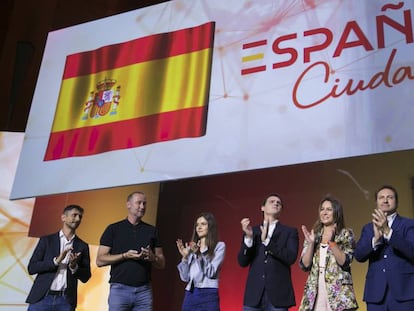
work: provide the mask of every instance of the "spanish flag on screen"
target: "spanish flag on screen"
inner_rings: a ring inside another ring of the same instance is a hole
[[[93,50],[67,56],[63,77],[53,124],[45,156],[45,161],[71,157],[92,155],[110,151],[137,147],[158,142],[205,135],[212,60],[214,32],[214,21],[199,26],[145,37],[122,43],[106,46]]]

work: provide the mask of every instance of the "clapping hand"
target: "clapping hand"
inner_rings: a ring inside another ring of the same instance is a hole
[[[155,257],[155,256],[150,247],[148,246],[146,247],[141,247],[140,251],[133,249],[128,250],[128,251],[123,254],[123,258],[127,260],[138,260],[153,261]]]
[[[247,237],[251,239],[252,237],[253,239],[253,232],[252,228],[250,224],[250,219],[248,218],[243,218],[241,221],[241,223],[242,229],[246,236]]]
[[[71,252],[70,254],[69,261],[69,266],[71,269],[75,269],[77,265],[78,259],[79,261],[79,257],[81,253],[82,252],[75,253]]]
[[[190,246],[190,250],[194,253],[197,254],[199,252],[201,243],[201,241],[200,239],[197,243],[193,241],[192,240],[189,244]]]
[[[380,240],[383,234],[387,235],[389,233],[390,229],[388,225],[387,214],[387,213],[379,209],[375,209],[373,213],[372,212],[373,220],[372,220],[374,231],[374,236],[376,241]]]
[[[309,232],[306,226],[304,225],[302,225],[302,231],[304,235],[304,238],[308,243],[313,244],[315,241],[315,234],[313,229]]]
[[[181,239],[177,239],[176,242],[177,248],[183,259],[186,260],[190,252],[190,247],[189,243],[185,243],[185,245]]]
[[[56,261],[58,265],[59,264],[66,258],[67,254],[72,252],[73,248],[74,247],[69,247],[67,248],[60,253],[59,256],[56,257]]]
[[[141,247],[141,251],[140,254],[142,259],[148,261],[152,262],[155,261],[156,257],[149,245],[146,247]]]
[[[264,218],[263,225],[260,226],[261,232],[261,239],[263,243],[267,238],[269,229],[269,223],[270,223],[268,219],[266,218]]]

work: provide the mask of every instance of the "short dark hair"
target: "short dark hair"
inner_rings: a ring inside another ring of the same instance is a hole
[[[397,191],[393,186],[389,185],[383,185],[375,191],[375,201],[376,201],[378,197],[378,193],[382,190],[384,189],[388,189],[392,191],[393,192],[395,197],[396,203],[398,203],[398,195]]]
[[[265,198],[262,203],[262,206],[264,206],[269,198],[273,196],[274,196],[279,198],[281,202],[281,206],[283,207],[283,201],[281,196],[277,193],[272,193],[268,194]]]
[[[127,202],[129,202],[135,194],[140,194],[144,195],[146,194],[140,191],[135,191],[131,193],[127,196]]]
[[[78,210],[82,215],[84,213],[84,209],[80,206],[78,205],[72,204],[67,206],[63,209],[63,213],[66,213],[74,209]]]

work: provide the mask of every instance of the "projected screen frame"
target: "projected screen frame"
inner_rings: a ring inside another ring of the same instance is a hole
[[[389,26],[389,19],[404,26],[404,14],[412,10],[414,3],[404,3],[400,6],[386,6],[386,0],[361,4],[357,1],[331,1],[308,9],[299,1],[290,1],[276,4],[272,1],[251,2],[235,0],[228,2],[198,0],[194,1],[172,1],[55,31],[49,34],[30,113],[23,147],[10,199],[44,195],[211,175],[386,152],[411,149],[414,145],[412,118],[414,114],[410,84],[406,77],[413,59],[408,31]],[[57,109],[58,98],[62,87],[62,78],[68,56],[151,36],[178,31],[211,22],[215,23],[214,41],[208,99],[208,111],[205,135],[164,141],[131,148],[49,161],[44,159]],[[352,81],[354,87],[359,80],[366,88],[347,90],[346,85]]]

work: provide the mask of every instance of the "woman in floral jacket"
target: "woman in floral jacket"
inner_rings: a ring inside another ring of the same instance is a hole
[[[314,225],[312,230],[309,232],[305,225],[301,227],[304,235],[304,244],[300,260],[300,268],[305,271],[310,271],[307,281],[305,285],[304,292],[299,310],[302,311],[333,311],[356,310],[358,306],[355,296],[352,279],[350,265],[353,259],[353,254],[355,241],[353,232],[350,228],[345,228],[342,205],[339,201],[331,196],[327,195],[320,201],[319,208],[319,218]]]

